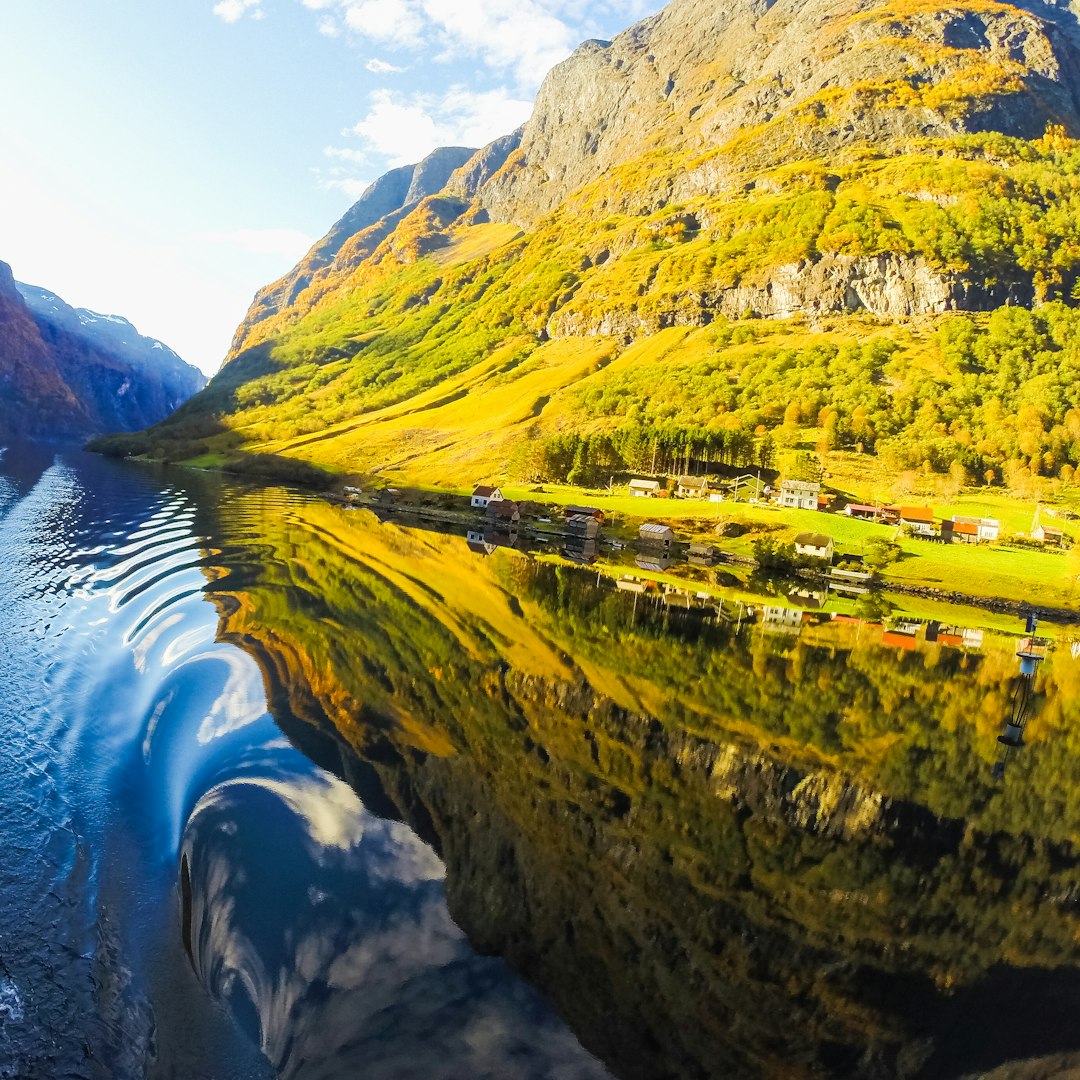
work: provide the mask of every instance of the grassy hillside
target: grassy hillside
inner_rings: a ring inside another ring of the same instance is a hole
[[[185,458],[208,449],[270,449],[355,472],[378,466],[391,473],[465,481],[489,474],[554,479],[570,470],[545,452],[553,435],[608,435],[585,449],[586,465],[640,468],[663,426],[691,442],[693,459],[708,459],[716,442],[739,432],[745,463],[760,458],[763,435],[789,446],[821,427],[819,442],[885,457],[891,467],[947,470],[956,461],[973,478],[1002,482],[1009,470],[1069,480],[1080,455],[1079,317],[1072,306],[1080,248],[1080,148],[1062,140],[967,139],[886,161],[856,160],[827,183],[824,163],[774,170],[739,199],[670,207],[641,218],[624,215],[582,220],[570,206],[526,238],[501,227],[457,223],[439,235],[436,252],[412,260],[384,251],[380,262],[361,268],[368,280],[318,306],[285,333],[255,346],[229,365],[208,390],[153,433],[154,447],[166,457]],[[766,279],[776,267],[831,251],[866,257],[886,251],[915,255],[942,273],[962,271],[988,288],[1005,274],[1026,276],[1043,301],[1032,310],[1009,305],[990,312],[888,318],[861,313],[775,319],[710,317],[708,326],[662,326],[706,321],[699,292]],[[624,179],[616,174],[580,196],[585,203]]]

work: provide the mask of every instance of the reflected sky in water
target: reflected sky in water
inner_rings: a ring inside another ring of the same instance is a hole
[[[6,599],[0,634],[0,783],[5,793],[0,871],[0,1077],[243,1077],[442,1076],[604,1077],[539,994],[499,960],[478,956],[448,914],[442,861],[406,825],[369,814],[353,790],[293,749],[268,713],[263,673],[252,658],[218,638],[219,610],[203,596],[208,581],[222,577],[221,552],[200,530],[193,496],[162,478],[70,451],[9,446],[0,457],[0,587]],[[234,534],[258,539],[258,519],[233,516]]]

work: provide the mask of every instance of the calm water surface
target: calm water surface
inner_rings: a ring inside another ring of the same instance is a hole
[[[255,491],[199,475],[145,471],[55,449],[8,447],[0,458],[0,791],[0,1077],[468,1077],[1071,1076],[1080,1062],[1080,665],[1064,640],[1042,666],[1027,745],[1010,759],[1003,782],[992,776],[1017,671],[1014,639],[968,614],[875,626],[780,606],[703,600],[695,583],[667,591],[526,557],[501,545],[388,521],[281,491]]]

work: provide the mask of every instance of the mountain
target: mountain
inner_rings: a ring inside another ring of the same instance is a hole
[[[104,431],[135,430],[160,421],[204,386],[206,379],[161,342],[141,336],[127,319],[73,308],[47,290],[16,282],[8,264],[0,262],[0,431],[0,437],[80,437]]]
[[[217,379],[146,442],[166,457],[263,449],[359,472],[374,469],[461,483],[487,476],[556,479],[640,468],[657,457],[744,465],[799,446],[881,456],[889,470],[956,468],[992,482],[1023,475],[1069,482],[1080,459],[1080,142],[1080,30],[1071,6],[966,0],[944,7],[921,0],[676,0],[610,42],[589,41],[547,76],[525,128],[477,152],[438,151],[429,184],[409,194],[414,170],[398,170],[378,182],[291,274],[259,294]]]

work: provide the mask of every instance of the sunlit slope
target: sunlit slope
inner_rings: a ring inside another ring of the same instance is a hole
[[[260,293],[228,362],[207,391],[148,436],[119,446],[175,459],[267,449],[354,472],[378,468],[406,476],[442,470],[456,481],[494,474],[543,476],[529,448],[566,433],[651,432],[661,423],[700,446],[700,432],[739,430],[756,441],[787,426],[786,444],[833,413],[831,446],[889,455],[889,469],[963,467],[969,476],[1002,478],[1007,465],[1054,478],[1080,463],[1080,322],[1075,309],[1080,257],[1079,38],[1067,13],[977,0],[942,9],[924,3],[803,0],[768,6],[676,0],[663,12],[609,43],[590,43],[551,73],[521,134],[483,150],[439,192],[356,233],[304,288]],[[676,328],[702,331],[651,364],[595,370]],[[638,467],[616,448],[614,465]]]

